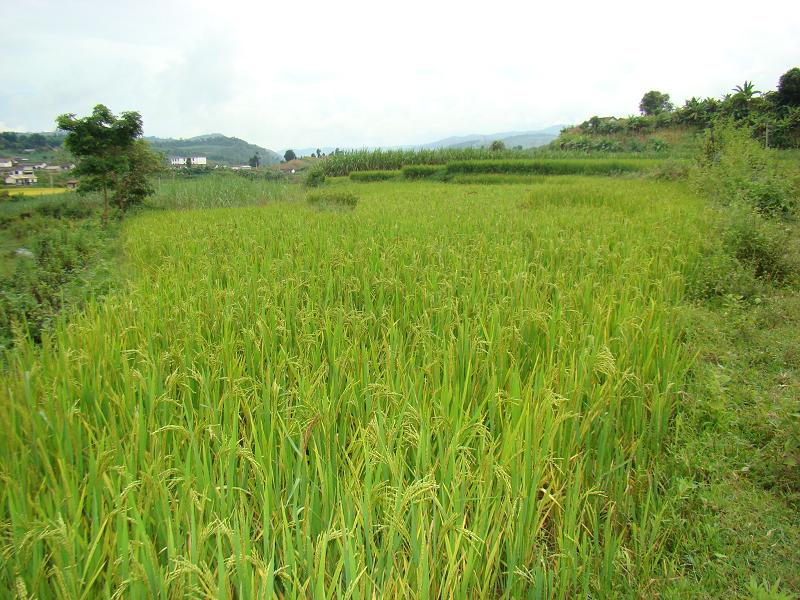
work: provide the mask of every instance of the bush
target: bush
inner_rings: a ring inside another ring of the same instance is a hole
[[[361,182],[368,182],[383,181],[393,179],[399,176],[401,172],[396,170],[388,171],[390,170],[377,170],[373,171],[355,171],[350,173],[349,178],[354,181]]]
[[[320,208],[353,208],[357,205],[358,199],[354,193],[346,191],[328,191],[324,192],[318,192],[310,194],[306,197],[307,202],[313,206]]]
[[[442,178],[446,172],[446,168],[439,165],[410,165],[402,167],[403,177],[407,179],[421,179]]]
[[[689,162],[670,159],[662,162],[650,169],[648,174],[651,178],[659,180],[672,181],[688,178],[690,170]]]
[[[324,171],[320,167],[315,166],[310,169],[306,177],[305,182],[306,186],[311,187],[318,187],[322,186],[325,182],[326,178]]]
[[[799,265],[791,255],[792,243],[787,229],[776,222],[771,222],[763,218],[760,213],[747,205],[737,204],[730,208],[728,222],[723,233],[723,243],[728,252],[741,263],[751,268],[756,277],[782,284],[798,272]]]
[[[797,190],[788,174],[777,158],[773,150],[762,148],[759,142],[752,138],[748,129],[737,127],[731,121],[719,123],[706,134],[698,169],[693,178],[693,182],[699,191],[724,206],[730,206],[742,203],[751,207],[764,217],[788,217],[795,211]]]
[[[110,280],[100,273],[99,265],[110,250],[110,243],[117,230],[115,225],[103,227],[98,220],[88,219],[78,223],[40,218],[39,222],[49,227],[29,230],[26,244],[30,249],[32,257],[18,260],[12,273],[0,278],[0,348],[11,344],[15,330],[38,342],[48,325],[64,308],[79,305],[88,297],[104,293],[110,285]]]

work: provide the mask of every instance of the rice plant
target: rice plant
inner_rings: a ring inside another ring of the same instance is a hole
[[[706,223],[698,200],[673,183],[561,177],[529,186],[467,186],[405,181],[359,184],[356,210],[327,213],[293,201],[238,208],[145,213],[126,222],[124,240],[130,283],[69,321],[60,320],[39,346],[23,339],[7,357],[0,398],[0,587],[25,598],[605,598],[649,595],[671,571],[664,544],[668,524],[658,489],[658,460],[690,361],[681,341],[681,325],[675,314]],[[189,205],[174,192],[171,205]],[[345,192],[356,184],[336,183]]]
[[[350,173],[349,177],[352,181],[361,182],[365,182],[384,181],[397,178],[400,174],[400,171],[382,170],[376,171],[355,171]]]

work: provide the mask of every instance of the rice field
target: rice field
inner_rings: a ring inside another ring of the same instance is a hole
[[[10,188],[2,188],[0,191],[4,191],[13,196],[27,196],[25,197],[47,195],[68,193],[72,191],[61,187],[12,187]]]
[[[55,328],[39,347],[23,341],[7,359],[0,400],[0,587],[35,598],[596,598],[652,596],[671,573],[665,499],[658,494],[659,458],[669,437],[670,421],[692,361],[684,345],[678,314],[707,223],[701,202],[676,183],[568,176],[510,185],[452,185],[434,182],[331,183],[331,189],[359,196],[352,211],[321,211],[289,193],[271,194],[263,206],[144,213],[126,223],[124,239],[128,285]],[[183,206],[178,190],[164,206]]]

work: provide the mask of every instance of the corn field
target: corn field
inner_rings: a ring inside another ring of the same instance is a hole
[[[602,598],[650,595],[667,573],[665,501],[658,494],[658,466],[690,359],[681,342],[681,320],[676,316],[705,226],[700,202],[672,183],[566,177],[518,186],[458,186],[426,182],[334,183],[359,195],[351,211],[319,211],[303,202],[277,201],[256,207],[145,213],[126,223],[124,243],[129,284],[68,322],[59,321],[40,346],[24,341],[8,356],[0,395],[0,587],[25,598]]]

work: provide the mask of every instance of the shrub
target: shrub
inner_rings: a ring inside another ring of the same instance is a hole
[[[766,149],[751,137],[749,130],[735,126],[731,121],[718,124],[706,134],[698,169],[693,178],[693,182],[699,191],[724,206],[731,206],[741,202],[748,205],[765,217],[788,217],[795,211],[797,189],[772,150]]]
[[[325,182],[326,178],[325,174],[322,168],[315,166],[310,169],[306,177],[305,182],[306,186],[311,187],[318,187],[322,186]]]
[[[439,165],[410,165],[402,167],[402,175],[407,179],[423,179],[440,178],[444,176],[446,169]]]
[[[778,283],[782,283],[798,272],[798,265],[790,254],[791,241],[787,231],[781,224],[764,219],[758,211],[747,205],[739,203],[730,207],[728,221],[723,233],[723,243],[728,252],[741,263],[751,268],[756,277]]]
[[[689,175],[690,168],[688,162],[679,160],[674,160],[670,159],[662,162],[651,168],[648,174],[651,178],[659,180],[673,181],[681,179],[686,179]]]
[[[354,193],[346,191],[328,191],[324,192],[318,192],[309,194],[306,198],[307,202],[313,206],[320,208],[354,208],[357,204],[358,198]]]
[[[390,170],[377,170],[373,171],[357,171],[351,172],[349,176],[351,180],[359,182],[368,182],[381,181],[393,179],[399,176],[401,172],[396,170],[388,171]]]

